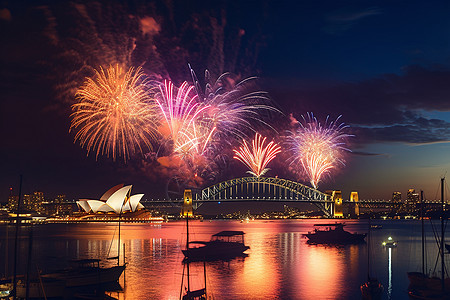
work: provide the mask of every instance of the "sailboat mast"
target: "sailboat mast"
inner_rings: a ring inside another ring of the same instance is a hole
[[[190,278],[189,261],[189,255],[188,255],[186,264],[187,268],[187,280],[188,292],[188,296],[190,293]],[[187,230],[186,247],[187,252],[189,249],[189,225],[188,218],[189,220],[189,216],[186,212],[186,226]]]
[[[118,225],[118,253],[117,260],[118,258],[117,265],[120,266],[120,245],[121,247],[120,240],[120,230],[121,220],[122,206],[119,214]]]
[[[421,220],[422,238],[422,274],[425,274],[425,246],[424,239],[425,241],[424,227],[423,208],[424,203],[423,202],[423,190],[421,190],[421,211],[420,209],[421,215]]]
[[[18,198],[17,204],[16,227],[15,236],[14,257],[14,263],[13,284],[13,299],[17,299],[16,294],[17,296],[17,289],[16,291],[17,285],[17,260],[18,240],[18,236],[20,228],[20,205],[22,186],[22,175],[20,175],[19,195]]]
[[[444,185],[445,177],[444,177],[442,178],[441,179],[441,202],[442,206],[441,225],[441,243],[440,248],[441,252],[441,279],[442,291],[445,292],[445,288],[444,275],[445,270],[444,251],[444,231],[445,233],[444,226],[444,216],[445,212],[444,191]]]
[[[369,213],[368,230],[368,236],[367,253],[367,273],[368,281],[370,281],[370,248],[371,226],[371,217]]]

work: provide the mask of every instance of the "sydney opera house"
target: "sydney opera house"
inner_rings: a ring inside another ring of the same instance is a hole
[[[80,209],[87,213],[112,213],[119,214],[129,212],[135,212],[144,208],[140,201],[144,194],[131,195],[131,191],[132,185],[125,186],[122,184],[113,187],[103,194],[103,196],[98,200],[80,199],[77,203]]]

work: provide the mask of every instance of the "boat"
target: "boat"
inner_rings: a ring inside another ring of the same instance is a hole
[[[381,283],[375,278],[371,278],[369,277],[367,282],[361,285],[362,300],[363,299],[374,300],[383,298],[382,297],[384,288],[383,287]]]
[[[303,234],[304,237],[308,238],[308,243],[317,244],[354,244],[363,243],[366,236],[366,233],[351,233],[344,230],[345,223],[335,223],[333,224],[315,224],[314,226],[316,227],[313,232],[308,232],[307,234]],[[318,229],[325,227],[327,229]]]
[[[445,180],[444,176],[441,180],[441,201],[442,205],[441,216],[441,233],[439,241],[438,239],[439,249],[439,253],[441,264],[441,277],[431,276],[425,272],[425,259],[424,261],[425,251],[423,213],[421,209],[422,225],[422,272],[409,272],[407,273],[410,284],[408,288],[408,293],[410,298],[419,299],[450,299],[450,278],[445,276],[446,272],[444,256],[445,237],[444,210],[445,205],[444,194],[444,185]],[[423,203],[423,193],[421,193],[421,203]]]
[[[388,248],[393,248],[397,247],[397,242],[392,239],[392,237],[388,237],[387,241],[385,241],[381,244],[385,247]]]
[[[120,241],[120,230],[122,209],[124,205],[123,203],[119,213],[118,226],[118,248],[116,257],[109,257],[106,259],[117,259],[117,265],[108,267],[100,266],[101,259],[80,259],[71,261],[72,265],[70,268],[40,275],[44,278],[51,278],[65,281],[67,288],[98,285],[102,285],[108,283],[117,282],[124,271],[126,267],[125,258],[125,252],[123,255],[123,264],[120,266],[120,250],[121,246]]]
[[[77,265],[71,268],[41,275],[44,278],[51,278],[65,281],[67,287],[76,287],[94,285],[103,284],[117,281],[125,269],[125,265],[114,266],[110,267],[100,267],[100,259],[79,259],[71,262]]]
[[[244,231],[222,231],[211,236],[211,240],[206,242],[202,241],[192,241],[188,243],[188,247],[182,251],[186,259],[195,260],[223,259],[236,257],[243,255],[245,251],[251,247],[245,245],[244,240]]]
[[[362,299],[373,300],[378,300],[382,298],[384,288],[382,284],[374,277],[370,277],[371,269],[371,259],[370,255],[371,239],[370,234],[371,230],[370,221],[369,217],[369,224],[367,250],[367,281],[361,285],[360,289],[361,291]]]

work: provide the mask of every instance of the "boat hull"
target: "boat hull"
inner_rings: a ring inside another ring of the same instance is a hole
[[[213,241],[207,243],[203,246],[190,248],[183,250],[182,251],[185,257],[185,258],[193,260],[210,259],[232,258],[245,254],[243,253],[250,248],[241,243],[233,242],[217,242]]]
[[[371,280],[361,285],[361,287],[362,299],[373,300],[378,300],[382,298],[384,288],[383,287],[378,281],[379,280]]]
[[[117,266],[106,268],[84,268],[69,270],[64,271],[60,272],[51,273],[42,275],[42,277],[47,278],[53,278],[65,281],[67,287],[73,287],[93,285],[101,284],[118,281],[125,268],[124,264],[123,266]]]

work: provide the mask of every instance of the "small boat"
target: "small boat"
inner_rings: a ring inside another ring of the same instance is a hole
[[[361,285],[361,291],[363,300],[364,299],[369,299],[373,300],[382,298],[383,292],[384,289],[382,284],[375,278],[371,278],[369,277],[367,282]]]
[[[373,230],[374,229],[382,229],[382,225],[371,225],[371,227],[369,227]]]
[[[202,241],[191,241],[188,248],[183,250],[182,251],[186,259],[194,260],[211,259],[220,259],[237,257],[245,254],[243,253],[251,247],[244,245],[244,231],[222,231],[211,236],[211,240],[206,242]]]
[[[313,226],[320,227],[326,227],[325,231],[316,227],[313,232],[308,232],[307,234],[303,234],[304,237],[308,238],[308,243],[317,244],[352,244],[363,243],[366,236],[366,234],[355,233],[351,233],[344,230],[345,223],[336,223],[332,224],[316,224]]]
[[[83,259],[71,261],[78,265],[78,266],[64,270],[46,274],[41,274],[42,278],[52,278],[65,281],[67,287],[72,287],[94,285],[118,281],[126,266],[124,265],[109,267],[100,267],[100,259]]]
[[[395,241],[393,241],[392,237],[388,237],[388,240],[383,242],[382,245],[387,248],[393,248],[397,247],[397,242]]]

